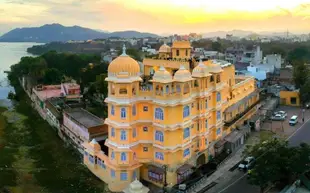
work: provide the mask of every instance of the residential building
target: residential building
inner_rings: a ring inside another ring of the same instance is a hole
[[[171,48],[164,44],[159,50],[159,59],[147,59],[143,60],[144,70],[144,75],[150,75],[154,72],[149,81],[141,82],[140,67],[137,62],[126,54],[126,47],[123,48],[123,54],[111,62],[108,69],[108,96],[105,101],[108,106],[108,117],[105,121],[109,129],[109,135],[104,145],[99,145],[94,141],[84,144],[84,163],[94,174],[107,183],[110,190],[116,192],[122,191],[135,179],[145,180],[158,186],[164,186],[165,178],[169,188],[188,179],[193,171],[192,167],[198,167],[208,162],[210,157],[225,150],[221,147],[217,149],[216,143],[225,144],[225,138],[229,138],[231,134],[240,141],[239,145],[244,143],[244,134],[240,128],[255,113],[259,98],[253,77],[243,76],[236,76],[234,65],[226,61],[210,60],[197,62],[192,60],[190,43],[186,41],[175,41]]]
[[[94,139],[99,142],[103,141],[107,138],[108,130],[107,125],[105,125],[103,120],[87,111],[81,108],[70,108],[63,111],[63,124],[61,128],[62,135],[65,136],[65,139],[81,152],[83,152],[82,144],[85,142],[89,142]]]
[[[79,101],[81,98],[82,97],[80,89],[80,85],[79,85],[75,83],[62,83],[61,86],[61,95],[67,100],[75,100]]]
[[[301,104],[299,90],[292,90],[294,91],[287,90],[283,90],[281,91],[280,92],[280,103],[283,105],[296,106],[300,106]]]

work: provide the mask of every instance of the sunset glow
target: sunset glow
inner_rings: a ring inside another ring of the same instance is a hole
[[[237,0],[233,1],[221,0],[159,0],[86,0],[82,1],[76,0],[51,0],[47,1],[43,0],[26,1],[18,0],[12,1],[4,0],[0,0],[0,30],[6,26],[36,26],[48,23],[61,23],[65,25],[79,25],[92,28],[113,31],[130,29],[142,31],[151,31],[155,33],[169,33],[173,31],[176,33],[201,32],[205,32],[217,30],[224,30],[241,29],[257,31],[271,30],[278,31],[284,31],[287,29],[291,29],[297,32],[306,32],[310,30],[310,4],[309,0]]]

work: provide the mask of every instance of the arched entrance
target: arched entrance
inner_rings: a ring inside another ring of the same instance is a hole
[[[198,167],[206,163],[206,158],[205,154],[200,155],[197,159],[197,166],[195,167]]]

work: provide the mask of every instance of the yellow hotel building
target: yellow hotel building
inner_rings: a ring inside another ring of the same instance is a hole
[[[259,99],[256,89],[254,77],[235,76],[235,66],[227,62],[213,60],[196,62],[192,57],[190,43],[185,41],[176,42],[170,47],[165,44],[159,50],[158,58],[144,59],[143,64],[144,70],[140,70],[139,63],[127,55],[124,47],[123,54],[111,62],[108,69],[108,96],[105,101],[108,106],[109,115],[105,122],[109,128],[109,134],[103,145],[94,140],[84,144],[84,163],[95,175],[108,184],[109,189],[114,192],[120,192],[136,179],[144,180],[163,187],[166,178],[168,187],[172,187],[188,178],[192,172],[192,168],[207,163],[210,155],[214,156],[216,152],[215,144],[221,142],[254,114],[256,110],[255,106]],[[148,81],[143,81],[141,77],[150,77]]]

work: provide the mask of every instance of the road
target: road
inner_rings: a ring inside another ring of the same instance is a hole
[[[256,186],[251,185],[247,183],[247,177],[242,175],[244,175],[244,173],[240,173],[235,177],[236,181],[233,182],[224,189],[218,192],[219,193],[260,193],[259,188]],[[294,133],[288,138],[289,144],[291,146],[297,146],[301,143],[304,142],[310,144],[310,120],[308,120],[305,124],[301,125],[301,127]]]

